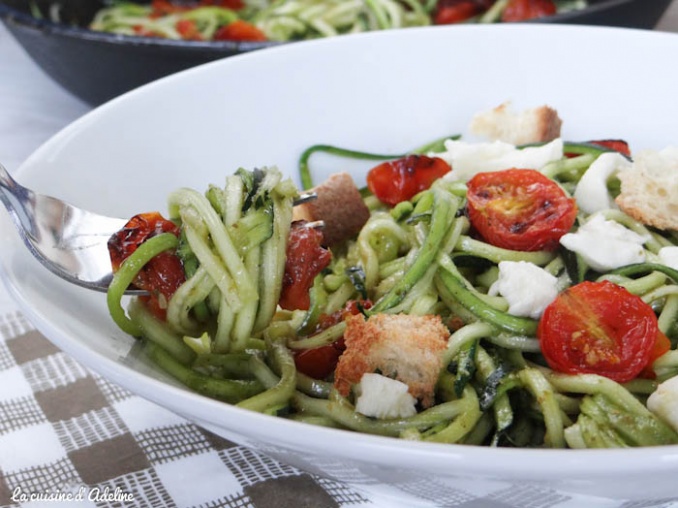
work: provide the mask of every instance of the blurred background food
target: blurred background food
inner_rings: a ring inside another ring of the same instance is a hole
[[[149,1],[69,0],[0,0],[0,18],[33,60],[59,84],[90,105],[98,105],[136,87],[170,74],[214,60],[289,42],[365,31],[433,25],[502,23],[507,22],[588,24],[648,29],[655,27],[672,0],[155,0]]]
[[[90,29],[135,36],[144,36],[191,40],[268,40],[284,42],[376,30],[420,26],[461,23],[487,23],[524,21],[582,9],[587,6],[587,0],[327,0],[197,0],[190,2],[171,0],[154,0],[149,4],[140,4],[128,1],[117,2],[98,11],[90,25]]]

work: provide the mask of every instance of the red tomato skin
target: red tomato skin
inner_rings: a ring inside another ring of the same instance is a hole
[[[495,0],[439,0],[433,13],[433,23],[438,25],[460,23],[483,13],[489,9],[493,4]]]
[[[300,351],[294,355],[295,364],[298,371],[312,378],[320,380],[325,379],[331,375],[336,368],[339,359],[344,349],[335,343],[329,345]]]
[[[590,143],[605,147],[616,151],[620,153],[629,157],[631,156],[631,152],[628,144],[626,141],[619,139],[606,139],[604,140],[596,140],[590,141]]]
[[[151,312],[159,319],[164,321],[166,317],[167,304],[176,291],[185,281],[185,274],[181,260],[174,253],[164,252],[151,259],[139,275],[135,283],[137,287],[148,290],[150,294],[146,296],[140,296],[139,298],[144,301]]]
[[[429,188],[433,182],[447,173],[452,169],[448,163],[440,158],[421,155],[409,155],[400,159],[384,162],[371,169],[367,175],[367,184],[370,191],[382,202],[393,207],[400,202],[409,200],[420,192]]]
[[[306,221],[295,221],[292,225],[290,232],[286,254],[286,261],[283,279],[283,285],[279,303],[282,308],[288,310],[308,310],[310,305],[310,298],[309,291],[316,276],[329,265],[332,257],[331,252],[322,246],[323,236],[320,230],[313,228],[305,227]]]
[[[254,25],[242,20],[237,20],[229,24],[220,27],[216,32],[213,38],[215,40],[251,41],[266,41],[267,39],[266,35],[258,28]]]
[[[479,7],[475,0],[440,0],[437,4],[433,16],[433,23],[438,25],[451,24],[463,22],[475,16],[481,12]]]
[[[114,272],[118,269],[124,260],[136,250],[143,242],[152,237],[162,233],[169,232],[178,236],[179,232],[178,226],[172,222],[163,218],[161,214],[157,212],[149,212],[136,215],[129,220],[122,229],[115,233],[108,241],[108,248]]]
[[[616,151],[628,157],[631,157],[631,151],[629,145],[625,140],[617,139],[604,139],[600,140],[591,140],[586,142],[589,144],[596,145]],[[564,155],[569,158],[577,156],[579,154],[566,152]]]
[[[133,283],[137,288],[149,291],[150,295],[141,297],[156,317],[164,320],[166,304],[174,293],[185,281],[185,273],[180,259],[174,252],[163,252],[153,258],[144,266]],[[108,246],[113,272],[117,271],[124,260],[128,257],[144,242],[148,239],[159,234],[168,232],[178,236],[180,231],[177,225],[161,216],[158,212],[150,212],[136,215],[130,219],[122,229],[114,234],[108,241]]]
[[[587,281],[566,289],[545,310],[538,325],[537,334],[544,357],[551,368],[558,372],[570,374],[590,373],[604,376],[620,383],[625,383],[637,377],[649,364],[659,333],[656,315],[650,306],[624,288],[608,281],[594,282]]]
[[[553,0],[510,0],[502,14],[502,22],[518,22],[536,18],[548,16],[556,14],[557,8]]]
[[[557,249],[559,239],[572,228],[576,218],[577,208],[575,200],[567,196],[557,183],[535,170],[514,168],[501,171],[479,173],[467,182],[467,212],[472,225],[484,240],[493,245],[507,249],[523,251],[552,250]]]

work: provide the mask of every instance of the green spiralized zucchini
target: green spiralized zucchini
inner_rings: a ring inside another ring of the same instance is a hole
[[[170,217],[180,224],[181,235],[160,235],[142,245],[117,274],[108,296],[112,317],[123,330],[141,339],[150,358],[169,374],[197,392],[259,412],[313,424],[410,440],[495,446],[575,448],[647,446],[678,443],[678,433],[646,408],[644,402],[662,381],[678,374],[678,270],[659,263],[659,249],[677,244],[674,235],[650,229],[615,208],[597,213],[647,238],[643,248],[648,261],[600,273],[587,266],[578,255],[561,247],[550,251],[524,252],[494,247],[477,236],[466,214],[466,184],[440,179],[410,200],[389,208],[365,192],[372,214],[357,237],[333,248],[333,263],[313,280],[309,310],[283,311],[278,308],[294,199],[299,191],[274,168],[250,171],[241,170],[227,177],[224,187],[210,186],[204,194],[181,188],[169,196]],[[611,280],[638,295],[656,310],[659,328],[671,338],[672,349],[653,364],[657,380],[637,378],[623,385],[596,374],[562,374],[546,366],[537,333],[538,320],[509,313],[508,299],[490,292],[502,262],[529,262],[557,277],[561,290],[584,280]],[[446,346],[440,354],[441,364],[432,407],[416,406],[417,414],[403,418],[372,418],[356,411],[357,393],[340,394],[331,377],[318,381],[299,371],[295,359],[302,350],[340,346],[348,324],[338,316],[355,301],[366,319],[378,314],[436,314],[450,327]],[[134,299],[125,315],[121,295],[149,259],[166,250],[175,250],[184,262],[187,280],[167,303],[167,318],[164,322],[151,315],[141,299]],[[609,149],[586,143],[565,143],[565,150],[577,156],[552,162],[543,170],[558,182],[575,187],[592,162]],[[300,169],[305,188],[313,184],[308,160],[315,152],[374,161],[404,156],[367,153],[321,144],[310,147],[301,156]],[[421,150],[444,150],[444,144],[437,140]],[[590,218],[580,213],[580,223]]]

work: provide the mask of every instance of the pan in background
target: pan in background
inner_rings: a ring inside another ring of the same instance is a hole
[[[92,31],[86,28],[96,12],[105,5],[103,0],[59,0],[62,23],[50,22],[49,9],[55,0],[0,0],[0,16],[9,30],[36,63],[52,78],[70,92],[92,105],[98,105],[127,91],[167,75],[214,60],[280,44],[275,42],[233,42],[227,41],[199,42],[123,36]],[[590,0],[586,9],[550,16],[532,22],[598,25],[650,29],[654,27],[672,0]],[[43,19],[37,19],[31,15],[31,2],[40,10]]]

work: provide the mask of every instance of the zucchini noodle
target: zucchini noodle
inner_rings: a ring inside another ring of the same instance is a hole
[[[678,443],[678,433],[645,406],[647,399],[661,382],[678,374],[678,271],[660,263],[660,249],[677,245],[674,235],[650,228],[614,208],[577,216],[574,230],[599,216],[645,238],[641,248],[647,261],[608,270],[595,270],[566,247],[526,252],[493,246],[474,234],[467,212],[466,185],[443,177],[410,199],[390,208],[363,189],[362,199],[371,205],[371,215],[358,234],[332,249],[332,262],[311,281],[309,310],[284,310],[277,304],[284,286],[286,255],[293,216],[293,201],[300,191],[274,167],[249,172],[242,169],[227,178],[224,188],[212,186],[203,194],[183,188],[169,195],[170,218],[181,227],[179,237],[166,233],[147,240],[120,266],[107,297],[112,317],[122,330],[141,339],[148,356],[170,375],[197,392],[248,409],[301,422],[417,441],[515,447],[574,448],[645,446]],[[545,360],[537,334],[540,319],[512,313],[508,298],[490,291],[500,274],[500,264],[522,262],[540,267],[557,282],[559,292],[582,281],[610,281],[641,297],[657,315],[659,328],[669,339],[671,349],[653,362],[656,379],[639,377],[622,384],[598,374],[556,372]],[[369,417],[357,410],[359,391],[341,392],[331,375],[317,380],[298,369],[297,358],[306,351],[328,351],[340,343],[351,325],[349,320],[323,321],[356,302],[371,302],[359,309],[367,323],[377,315],[439,315],[449,331],[431,406],[418,405],[411,416]],[[154,255],[175,248],[186,266],[186,279],[167,303],[165,320],[152,314],[140,296],[132,301],[126,316],[121,302],[124,290]],[[586,144],[565,143],[565,151],[573,156],[548,163],[542,172],[572,191],[593,162],[608,149]],[[304,188],[313,186],[309,164],[314,153],[376,161],[396,157],[344,149],[328,145],[313,145],[301,155],[299,168]],[[350,19],[351,8],[370,8],[376,25],[399,19],[394,2],[374,1],[336,4],[331,19]],[[300,17],[320,31],[331,18],[313,17],[310,2],[273,2],[269,8],[292,19]],[[425,149],[432,156],[446,148],[437,140]]]

